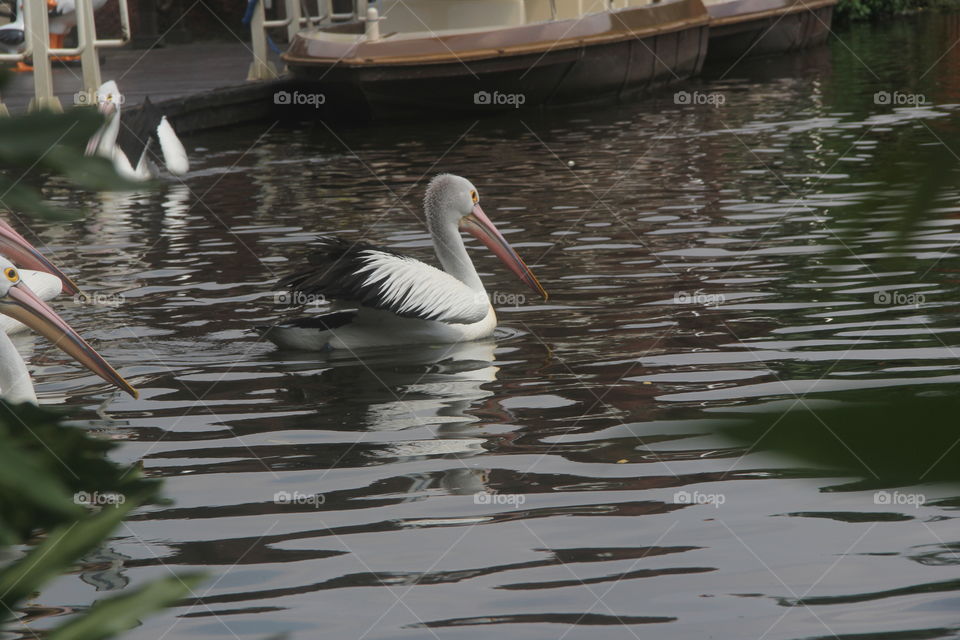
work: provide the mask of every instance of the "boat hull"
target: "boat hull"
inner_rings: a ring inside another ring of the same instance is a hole
[[[433,38],[433,49],[407,41],[392,46],[340,46],[299,35],[284,58],[293,77],[296,91],[323,93],[323,104],[304,115],[379,118],[421,117],[443,113],[480,114],[535,107],[610,103],[629,99],[657,87],[698,75],[706,56],[709,20],[701,0],[677,0],[644,7],[591,15],[575,21],[554,21],[494,31]]]
[[[809,48],[824,43],[829,35],[835,0],[735,0],[706,6],[712,19],[707,60],[706,64],[729,63],[748,57],[777,54]]]

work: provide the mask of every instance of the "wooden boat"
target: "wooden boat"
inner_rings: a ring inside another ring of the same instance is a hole
[[[711,18],[707,64],[718,62],[734,62],[745,57],[795,51],[823,43],[829,34],[833,10],[838,0],[704,0]]]
[[[361,21],[300,31],[283,57],[294,80],[291,88],[302,93],[315,92],[323,97],[308,106],[297,95],[287,95],[284,102],[291,106],[304,105],[322,117],[331,114],[372,117],[432,116],[443,112],[487,112],[545,105],[596,104],[627,100],[654,87],[688,78],[700,72],[707,50],[709,16],[701,0],[425,0],[380,0],[379,34],[366,32],[370,27]]]

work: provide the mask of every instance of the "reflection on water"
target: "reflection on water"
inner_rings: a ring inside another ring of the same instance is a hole
[[[120,456],[165,479],[174,504],[142,510],[109,546],[42,594],[31,615],[62,616],[104,594],[179,569],[211,567],[215,577],[189,602],[143,623],[130,638],[261,638],[283,630],[304,638],[488,637],[493,624],[511,637],[766,637],[951,637],[956,635],[956,488],[931,482],[893,487],[886,503],[848,470],[791,461],[725,437],[712,422],[722,411],[837,402],[823,392],[957,383],[955,286],[960,190],[951,186],[932,206],[934,214],[909,240],[906,259],[886,261],[898,232],[893,223],[911,205],[916,153],[954,135],[960,93],[948,71],[960,63],[956,48],[924,75],[960,33],[956,18],[848,32],[828,49],[713,71],[689,89],[725,93],[724,107],[676,105],[669,94],[613,109],[416,126],[272,129],[253,147],[268,125],[190,140],[203,149],[186,181],[148,192],[85,197],[89,218],[66,226],[37,225],[41,238],[86,288],[120,302],[63,311],[142,392],[141,401],[110,396],[98,380],[40,342],[33,358],[42,400],[68,399],[92,431],[124,441]],[[441,169],[467,175],[480,189],[486,210],[548,287],[549,303],[506,296],[523,290],[492,256],[470,245],[488,290],[503,294],[497,339],[482,343],[349,354],[286,354],[260,342],[250,328],[284,316],[271,288],[317,232],[334,230],[430,258],[418,205],[428,176]],[[896,108],[873,101],[876,90],[924,92],[928,105]],[[911,425],[903,424],[902,449],[911,449]],[[910,49],[917,27],[929,37]],[[94,413],[106,398],[108,420]]]

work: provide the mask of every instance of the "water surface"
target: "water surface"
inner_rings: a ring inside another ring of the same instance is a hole
[[[918,155],[957,131],[960,20],[940,17],[848,31],[815,52],[716,69],[681,89],[724,96],[722,106],[675,104],[671,93],[613,108],[414,125],[359,127],[271,123],[188,139],[196,165],[190,175],[155,192],[92,197],[51,189],[48,194],[89,206],[90,218],[68,226],[32,225],[68,271],[110,303],[93,308],[68,305],[62,311],[143,393],[139,401],[112,395],[102,417],[95,413],[107,396],[102,384],[41,343],[33,360],[43,401],[67,400],[92,432],[123,441],[118,460],[142,460],[176,504],[142,510],[90,563],[47,589],[37,603],[63,615],[112,592],[171,572],[205,567],[213,576],[196,598],[142,623],[130,639],[262,638],[286,630],[298,638],[632,638],[956,637],[957,631],[957,487],[930,483],[895,488],[903,495],[924,494],[924,504],[877,504],[868,468],[852,474],[726,439],[711,422],[719,409],[813,402],[825,392],[917,385],[946,389],[958,382],[956,284],[960,189],[946,190],[900,262],[884,261],[896,242],[891,222],[912,205]],[[467,175],[478,187],[484,207],[551,292],[549,303],[537,299],[475,242],[471,252],[498,306],[501,326],[493,340],[469,344],[329,355],[279,353],[249,329],[288,314],[276,300],[271,283],[297,265],[313,235],[333,232],[432,259],[419,205],[428,178],[441,170]],[[876,91],[925,94],[923,106],[877,104]],[[903,425],[902,447],[911,448],[911,425]]]

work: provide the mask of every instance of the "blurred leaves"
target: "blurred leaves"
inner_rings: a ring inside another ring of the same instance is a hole
[[[99,548],[134,508],[158,500],[160,481],[145,479],[137,466],[120,466],[105,457],[116,443],[90,436],[84,429],[64,424],[62,415],[29,404],[13,406],[0,402],[0,543],[7,548],[33,539],[37,543],[0,570],[0,623],[9,620],[24,601],[34,597],[45,584],[69,571],[87,554]],[[57,640],[102,640],[137,625],[139,618],[189,594],[202,577],[198,573],[155,580],[139,588],[101,601],[50,632],[48,637]]]
[[[203,580],[203,574],[193,573],[159,579],[149,583],[145,586],[116,596],[98,601],[87,614],[56,629],[47,636],[48,640],[99,640],[110,637],[137,625],[141,617],[158,609],[171,605],[177,600],[191,593]]]
[[[112,492],[139,498],[147,498],[156,492],[158,481],[144,479],[139,470],[120,467],[106,459],[106,453],[115,446],[111,441],[92,438],[82,429],[63,425],[59,414],[29,405],[14,407],[0,403],[0,498],[0,544],[15,544],[23,542],[38,528],[49,529],[74,521],[87,511],[74,502],[76,492]]]
[[[920,392],[915,388],[886,388],[811,395],[800,402],[790,399],[750,407],[721,409],[708,412],[717,418],[716,430],[734,440],[758,450],[765,450],[783,454],[802,461],[837,470],[838,474],[863,478],[865,484],[876,487],[906,486],[924,482],[960,482],[960,433],[956,428],[960,405],[960,398],[953,389],[929,385]]]
[[[77,217],[77,213],[52,204],[46,201],[28,179],[35,174],[46,171],[64,176],[78,187],[95,191],[112,190],[126,190],[143,187],[118,176],[109,161],[100,157],[84,156],[88,141],[103,125],[104,120],[97,110],[92,108],[73,108],[61,114],[42,111],[0,119],[0,205],[11,210],[54,219],[71,219]]]

